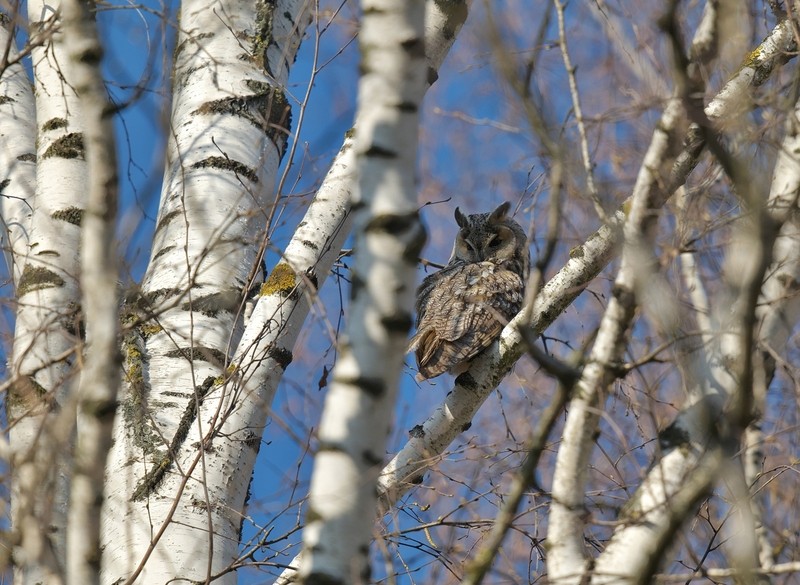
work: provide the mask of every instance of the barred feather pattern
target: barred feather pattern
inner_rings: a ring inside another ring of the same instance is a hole
[[[443,269],[426,277],[417,291],[417,331],[410,342],[409,351],[415,351],[420,380],[432,378],[446,372],[457,374],[464,370],[470,361],[497,339],[505,325],[518,313],[522,306],[529,262],[529,251],[525,232],[517,222],[507,217],[509,204],[505,203],[492,212],[465,216],[456,208],[456,220],[461,228],[457,237],[450,260]]]

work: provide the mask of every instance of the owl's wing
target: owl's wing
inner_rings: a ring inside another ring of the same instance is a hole
[[[428,287],[425,295],[418,300],[418,331],[411,341],[410,350],[415,350],[420,374],[423,379],[436,376],[463,362],[471,359],[490,344],[500,333],[506,322],[518,312],[521,306],[523,284],[520,275],[487,263],[466,264],[446,274],[442,274],[438,282]]]

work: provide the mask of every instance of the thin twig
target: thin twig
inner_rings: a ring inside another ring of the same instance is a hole
[[[564,13],[564,4],[559,0],[554,0],[558,20],[559,42],[563,61],[568,78],[570,90],[579,138],[583,165],[586,176],[586,187],[599,218],[603,224],[609,223],[609,219],[602,205],[594,179],[593,165],[589,151],[588,142],[578,88],[575,73],[576,69],[573,65],[568,50]]]

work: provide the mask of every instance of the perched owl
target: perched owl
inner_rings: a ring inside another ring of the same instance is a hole
[[[419,374],[416,379],[422,380],[435,377],[446,371],[456,374],[465,371],[467,363],[496,339],[505,325],[521,309],[529,262],[529,250],[525,231],[517,222],[507,216],[510,204],[506,201],[490,213],[464,215],[456,207],[455,218],[460,228],[449,262],[443,269],[426,277],[417,291],[417,331],[410,342],[409,351],[415,351]]]

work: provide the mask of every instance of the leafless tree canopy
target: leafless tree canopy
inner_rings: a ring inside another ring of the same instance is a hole
[[[3,296],[2,523],[0,537],[0,581],[18,584],[304,583],[308,585],[492,583],[796,583],[800,578],[800,336],[800,68],[800,4],[791,0],[647,2],[532,0],[183,0],[179,3],[0,2],[0,207],[5,264]],[[531,257],[522,310],[510,319],[495,310],[473,319],[500,335],[464,369],[421,380],[407,351],[414,324],[414,292],[421,279],[445,265],[465,216],[503,208],[526,233]]]

